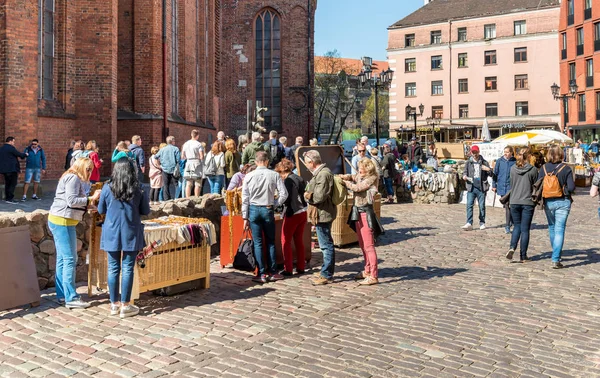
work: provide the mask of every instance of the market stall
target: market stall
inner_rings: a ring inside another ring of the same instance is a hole
[[[217,242],[217,236],[214,225],[208,219],[198,218],[188,218],[176,216],[169,216],[143,221],[146,246],[138,255],[134,272],[134,283],[132,293],[132,301],[139,298],[140,293],[146,292],[201,279],[200,288],[210,288],[210,247]],[[88,295],[92,296],[94,287],[102,292],[108,290],[107,255],[100,247],[102,216],[94,214],[90,235],[90,249],[88,279]]]
[[[237,249],[244,234],[243,225],[243,219],[241,215],[241,189],[226,192],[226,199],[227,213],[221,217],[220,258],[220,263],[223,268],[229,264],[233,263]],[[275,215],[276,234],[275,241],[277,264],[283,264],[283,253],[282,249],[281,238],[283,219],[279,213]],[[311,259],[311,228],[309,223],[304,230],[303,238],[305,250],[305,260],[308,264]],[[293,258],[296,260],[297,256],[296,248],[294,243],[292,243]],[[263,252],[266,253],[266,244]]]

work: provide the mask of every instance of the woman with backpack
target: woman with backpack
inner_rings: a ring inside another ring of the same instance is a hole
[[[296,270],[297,274],[305,274],[305,259],[304,230],[307,223],[307,204],[304,198],[306,183],[301,177],[291,172],[294,167],[292,162],[285,158],[275,166],[275,171],[279,173],[287,190],[288,196],[284,203],[283,220],[281,239],[284,262],[284,269],[280,274],[284,276],[293,276],[293,270],[292,240],[293,238],[296,250]]]
[[[139,308],[130,303],[133,284],[134,269],[137,253],[145,247],[144,232],[144,227],[141,221],[141,215],[146,215],[150,213],[150,209],[147,194],[141,188],[134,159],[122,158],[115,163],[111,179],[103,188],[98,205],[98,213],[106,214],[100,244],[100,248],[108,253],[108,282],[110,297],[110,315],[118,315],[122,318],[134,316],[139,313]]]
[[[544,209],[548,223],[550,241],[552,249],[552,269],[559,269],[563,267],[561,260],[566,224],[570,212],[572,199],[571,195],[575,190],[575,186],[572,169],[567,165],[563,163],[564,155],[563,149],[559,145],[554,145],[549,148],[547,155],[547,162],[540,171],[538,179],[542,181],[543,190],[542,195],[544,202]]]
[[[380,223],[373,209],[374,198],[378,191],[375,185],[379,178],[374,163],[368,158],[362,158],[358,163],[358,173],[354,175],[344,175],[340,176],[343,181],[343,185],[354,193],[354,203],[348,219],[349,226],[357,233],[360,246],[365,260],[365,267],[363,271],[357,274],[355,278],[360,281],[359,285],[372,285],[378,283],[378,269],[377,256],[375,246],[375,239],[383,232],[383,228]]]
[[[516,162],[512,167],[510,173],[510,188],[509,206],[514,226],[510,244],[510,248],[505,257],[511,261],[520,239],[520,257],[519,262],[522,263],[529,260],[527,253],[529,242],[530,232],[530,228],[533,218],[535,205],[532,199],[533,187],[538,178],[538,170],[529,163],[530,151],[528,148],[521,148],[518,152],[516,158]]]
[[[206,156],[204,162],[204,174],[209,182],[211,190],[211,194],[220,194],[225,182],[225,153],[225,145],[219,141],[215,141],[212,146],[211,151]]]

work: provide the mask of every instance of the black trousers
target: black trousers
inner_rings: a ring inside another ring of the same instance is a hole
[[[171,184],[174,181],[173,174],[169,173],[167,173],[163,171],[162,173],[163,177],[163,200],[167,201],[173,199],[173,195],[172,197],[170,190]]]
[[[10,201],[14,199],[14,192],[18,182],[18,173],[16,172],[11,172],[9,173],[3,173],[5,184],[5,199],[6,201]]]

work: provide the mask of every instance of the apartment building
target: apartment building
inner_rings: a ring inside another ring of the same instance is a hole
[[[434,139],[447,142],[480,138],[482,124],[486,118],[493,138],[508,132],[519,131],[529,128],[558,128],[560,104],[553,99],[550,86],[559,79],[558,50],[558,21],[560,10],[560,0],[522,0],[518,2],[477,0],[432,0],[424,6],[388,28],[388,62],[395,73],[390,92],[390,132],[405,140],[415,134],[414,120],[409,113],[417,111],[420,104],[424,105],[423,114],[417,118],[417,136],[423,141]],[[440,124],[436,125],[426,118],[440,118]]]

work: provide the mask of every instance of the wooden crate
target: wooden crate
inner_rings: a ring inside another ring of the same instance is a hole
[[[202,288],[210,288],[210,247],[205,243],[194,245],[188,243],[178,244],[173,242],[158,247],[151,256],[145,262],[145,268],[141,268],[136,264],[134,271],[134,283],[132,291],[132,301],[139,298],[140,294],[146,292],[174,285],[199,279],[203,279]],[[100,291],[108,291],[107,254],[99,248],[102,228],[93,225],[90,235],[90,253],[88,279],[88,295],[92,295],[95,288]]]
[[[347,223],[348,217],[352,209],[354,203],[354,199],[352,195],[348,195],[346,202],[337,206],[337,216],[332,225],[331,233],[333,239],[334,245],[339,247],[358,242],[358,238],[356,232],[351,229]],[[380,218],[381,214],[381,195],[377,194],[375,198],[374,209],[376,215]]]

